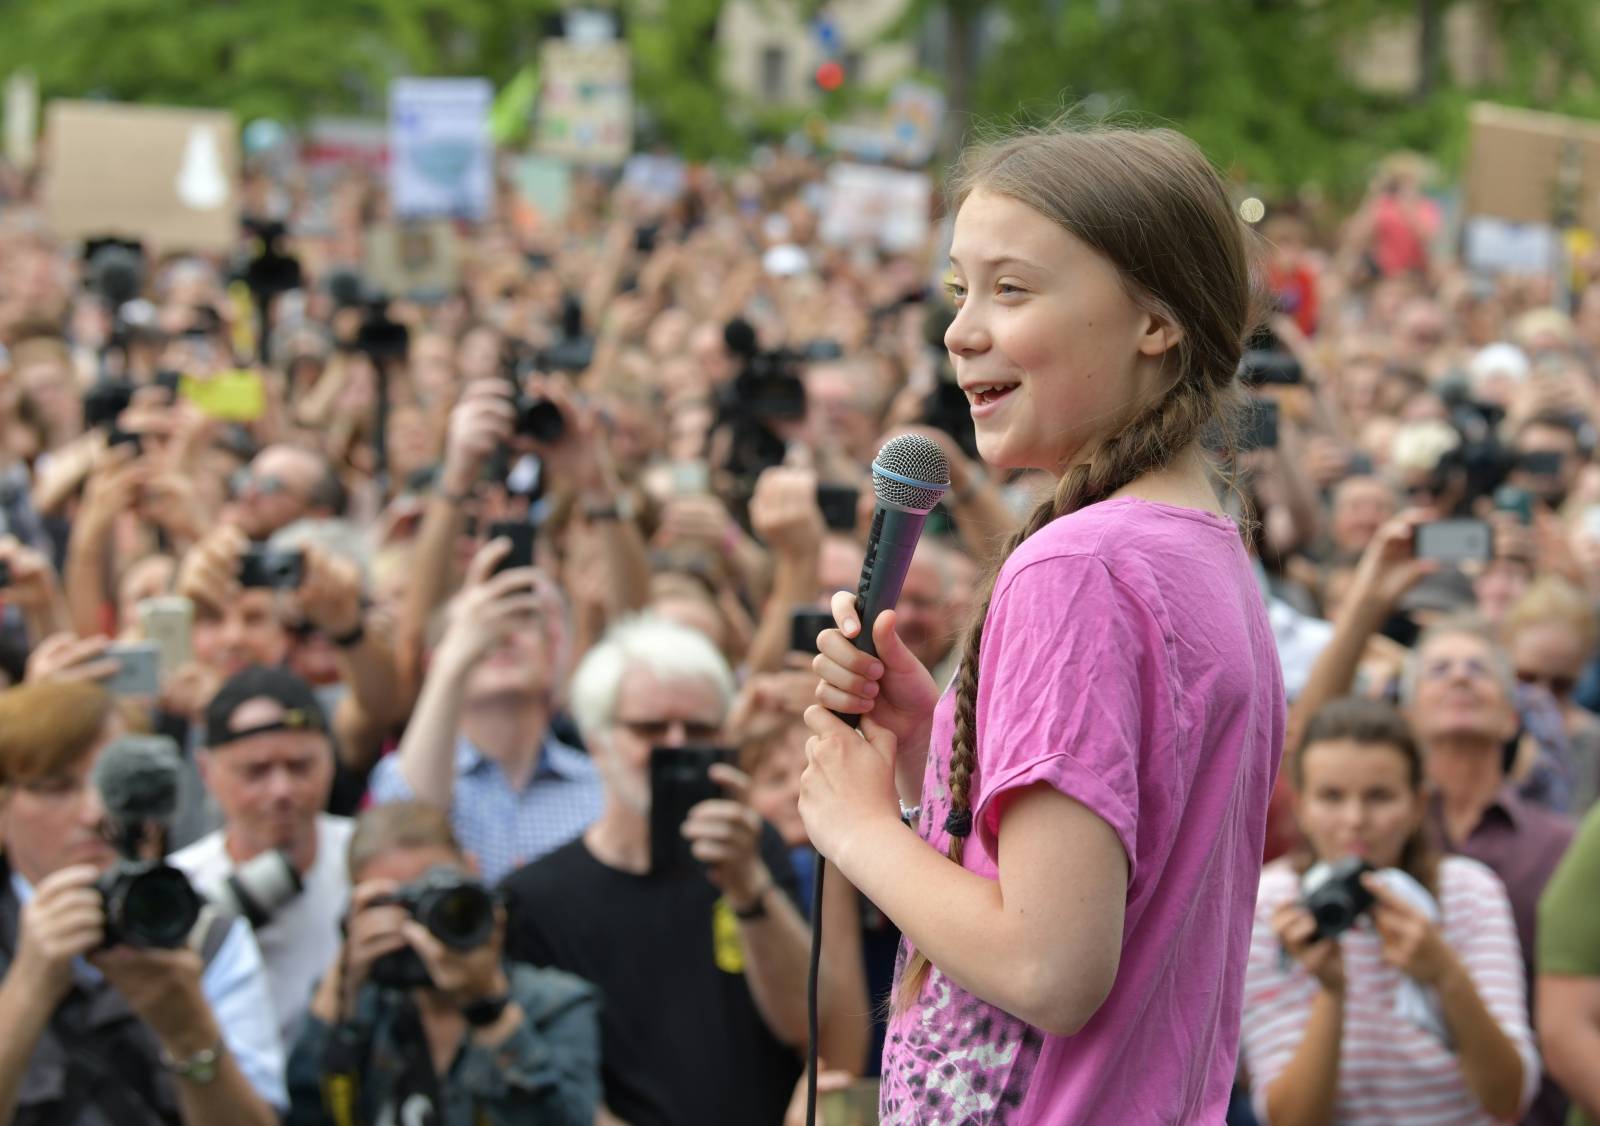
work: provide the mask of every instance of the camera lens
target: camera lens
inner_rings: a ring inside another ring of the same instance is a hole
[[[1311,906],[1311,911],[1318,925],[1319,934],[1338,934],[1350,928],[1354,924],[1356,912],[1350,898],[1339,889],[1330,888],[1323,892]]]
[[[476,948],[488,940],[494,925],[493,899],[486,890],[474,884],[463,884],[438,892],[425,907],[423,922],[440,941],[453,948],[463,950]]]
[[[558,406],[548,398],[536,396],[519,397],[517,404],[517,432],[540,442],[551,443],[558,441],[565,432],[565,420]]]
[[[176,948],[185,942],[200,914],[199,899],[186,876],[179,870],[164,864],[156,864],[138,871],[127,871],[114,885],[105,905],[110,929],[131,945],[158,948]]]

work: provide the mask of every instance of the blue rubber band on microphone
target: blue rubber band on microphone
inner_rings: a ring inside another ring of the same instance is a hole
[[[874,475],[881,476],[901,484],[920,489],[938,492],[947,491],[951,482],[935,483],[920,481],[901,475],[883,468],[880,463],[875,460],[871,465],[871,470]]]

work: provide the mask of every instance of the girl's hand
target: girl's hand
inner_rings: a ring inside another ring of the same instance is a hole
[[[894,767],[897,742],[893,732],[864,716],[859,733],[823,707],[813,706],[805,711],[804,721],[813,734],[806,744],[807,765],[800,778],[799,809],[809,839],[818,852],[834,862],[849,878],[849,844],[868,828],[900,821]]]
[[[1457,967],[1455,956],[1432,921],[1386,885],[1376,873],[1368,873],[1362,877],[1363,886],[1378,900],[1373,909],[1373,918],[1382,942],[1382,956],[1385,962],[1423,984],[1436,985]]]
[[[818,653],[811,666],[822,679],[816,690],[816,699],[824,708],[843,714],[868,714],[900,744],[925,748],[939,691],[930,673],[904,644],[895,631],[897,616],[893,609],[879,615],[872,630],[878,658],[858,650],[853,641],[861,629],[854,592],[840,591],[833,596],[830,605],[837,627],[823,632],[818,639]]]
[[[1313,942],[1312,937],[1316,931],[1316,920],[1299,902],[1287,902],[1274,911],[1272,922],[1273,929],[1286,952],[1300,963],[1319,983],[1323,990],[1335,996],[1342,996],[1345,988],[1345,978],[1342,960],[1342,950],[1337,939],[1323,938]]]

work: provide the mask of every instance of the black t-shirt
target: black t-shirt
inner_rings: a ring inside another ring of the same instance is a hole
[[[799,1054],[776,1038],[760,1017],[744,975],[736,920],[700,870],[669,877],[638,876],[611,868],[598,861],[580,838],[508,876],[502,886],[508,909],[507,951],[509,958],[576,974],[601,989],[602,1072],[606,1102],[612,1112],[633,1126],[778,1126],[803,1068]],[[764,826],[759,850],[777,885],[795,903],[797,886],[781,840],[770,826]]]

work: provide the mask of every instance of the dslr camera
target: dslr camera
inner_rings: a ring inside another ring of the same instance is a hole
[[[496,896],[480,881],[454,868],[439,866],[430,869],[418,879],[399,888],[392,897],[376,901],[374,905],[386,903],[400,905],[436,938],[450,948],[461,951],[472,950],[489,941],[495,929]],[[419,955],[408,947],[382,956],[373,962],[369,975],[374,984],[391,989],[410,989],[431,985],[431,980]]]
[[[238,578],[243,588],[265,588],[279,590],[297,590],[304,580],[305,558],[302,550],[277,550],[254,547],[247,550],[240,556]]]
[[[1304,905],[1316,920],[1316,930],[1311,941],[1337,937],[1350,929],[1373,905],[1375,898],[1361,883],[1361,876],[1375,869],[1360,858],[1350,857],[1328,866],[1324,875],[1305,894]]]
[[[272,850],[261,854],[207,884],[202,890],[206,898],[217,906],[246,919],[254,930],[268,924],[280,909],[303,891],[303,881],[288,855],[280,850]]]
[[[105,916],[105,946],[126,945],[149,948],[178,948],[185,944],[201,913],[201,901],[184,872],[159,860],[137,860],[123,855],[95,882],[102,899]]]

